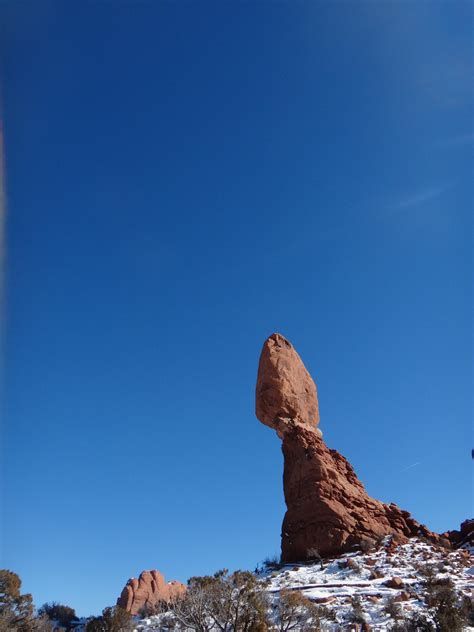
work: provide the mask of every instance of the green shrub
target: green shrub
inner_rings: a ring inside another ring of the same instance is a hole
[[[131,632],[133,629],[132,617],[129,613],[119,606],[105,608],[103,611],[102,616],[93,618],[86,624],[86,632]]]
[[[399,622],[398,622],[390,628],[390,632],[435,632],[434,625],[429,621],[427,617],[419,613],[417,613]]]
[[[0,573],[0,629],[8,630],[8,632],[34,632],[36,626],[36,622],[33,613],[34,609],[31,594],[21,594],[21,579],[17,574],[4,568]]]
[[[467,622],[466,613],[462,604],[458,604],[458,600],[453,583],[449,581],[432,586],[428,592],[426,602],[433,611],[433,617],[437,632],[462,632]]]
[[[50,603],[46,603],[39,609],[38,614],[46,616],[49,620],[58,622],[61,626],[67,627],[73,621],[77,620],[76,614],[74,609],[68,606],[56,603],[55,601]]]

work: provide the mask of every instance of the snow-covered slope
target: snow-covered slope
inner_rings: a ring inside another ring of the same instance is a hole
[[[375,552],[365,554],[359,553],[346,555],[336,559],[325,561],[322,569],[319,564],[310,566],[287,567],[270,575],[270,591],[278,591],[286,588],[297,589],[314,602],[323,604],[336,614],[337,621],[343,624],[352,608],[350,599],[354,596],[359,596],[367,620],[374,630],[388,630],[392,621],[391,617],[385,613],[385,607],[390,597],[399,600],[400,606],[405,612],[426,611],[425,594],[425,576],[423,572],[426,567],[434,567],[437,579],[450,578],[461,595],[471,597],[474,586],[474,570],[471,559],[461,551],[447,553],[428,544],[414,540],[407,544],[392,548],[383,548]]]
[[[389,630],[395,621],[387,612],[387,604],[395,600],[403,614],[408,615],[428,611],[426,600],[426,582],[429,577],[433,580],[451,579],[460,598],[464,597],[471,598],[474,592],[474,570],[472,558],[468,551],[461,550],[448,552],[418,540],[412,540],[404,545],[394,546],[387,542],[385,546],[373,552],[349,554],[333,559],[309,565],[287,565],[277,569],[261,571],[258,576],[266,586],[271,602],[277,600],[281,589],[298,591],[315,603],[324,606],[331,615],[323,624],[323,629],[329,631],[359,629],[348,625],[350,614],[353,610],[353,597],[358,597],[366,620],[373,632]],[[136,631],[149,632],[160,629],[160,618],[151,617],[137,622]]]

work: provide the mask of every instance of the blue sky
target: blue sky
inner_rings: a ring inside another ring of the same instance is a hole
[[[350,460],[372,496],[397,503],[436,531],[454,528],[472,513],[471,477],[472,361],[472,5],[466,2],[354,3],[269,3],[51,2],[2,4],[2,82],[8,212],[3,462],[2,565],[19,573],[38,605],[53,600],[70,604],[81,614],[95,613],[114,602],[127,578],[156,567],[172,580],[222,569],[250,568],[277,551],[283,514],[282,459],[278,438],[254,417],[254,387],[261,344],[276,330],[292,340],[318,385],[324,439]]]

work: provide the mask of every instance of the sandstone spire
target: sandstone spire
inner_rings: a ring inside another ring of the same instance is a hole
[[[391,535],[398,541],[403,541],[412,536],[421,535],[440,542],[440,537],[430,531],[394,504],[387,505],[370,497],[348,461],[336,451],[326,447],[318,428],[319,418],[316,386],[299,356],[289,341],[280,334],[273,334],[264,343],[259,364],[256,392],[256,414],[261,422],[275,429],[282,440],[284,459],[284,491],[287,508],[282,527],[282,562],[293,562],[308,559],[316,551],[323,556],[335,555],[355,549],[365,543],[373,543],[382,536]]]

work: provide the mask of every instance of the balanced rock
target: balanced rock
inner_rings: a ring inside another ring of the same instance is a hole
[[[296,351],[286,338],[280,334],[273,334],[267,340],[263,347],[259,363],[256,393],[256,415],[261,422],[276,430],[281,438],[289,426],[300,425],[315,429],[319,423],[319,412],[316,386]]]
[[[394,504],[387,505],[370,497],[348,461],[338,452],[327,447],[318,428],[319,417],[316,387],[301,359],[289,341],[280,334],[273,334],[264,343],[259,364],[256,392],[256,414],[261,422],[275,429],[281,439],[284,458],[284,492],[287,508],[282,527],[282,562],[295,562],[310,559],[315,555],[332,556],[374,543],[384,536],[391,535],[394,541],[403,542],[414,535],[423,536],[439,542],[440,538]]]
[[[129,579],[117,601],[117,605],[134,615],[140,614],[143,610],[153,610],[158,604],[163,602],[167,603],[180,596],[186,591],[186,586],[180,582],[172,581],[166,583],[162,574],[158,570],[142,571],[138,579],[134,578]]]

